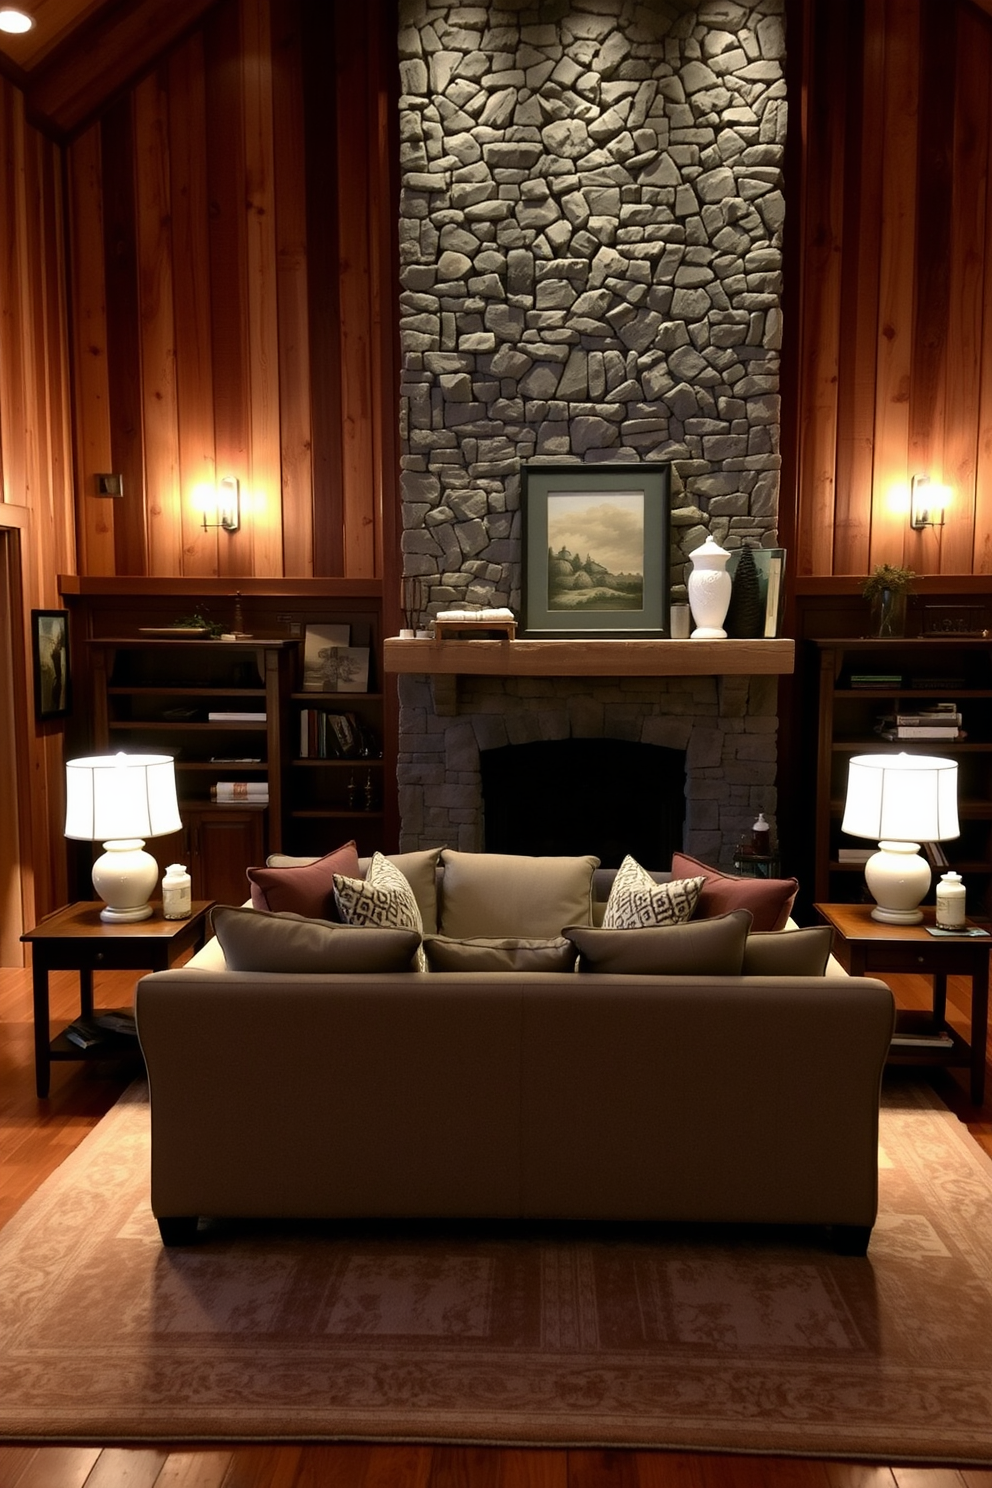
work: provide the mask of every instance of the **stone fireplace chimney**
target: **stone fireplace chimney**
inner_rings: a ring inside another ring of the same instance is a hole
[[[671,461],[673,474],[671,593],[684,599],[688,555],[710,534],[726,546],[777,543],[782,192],[781,173],[785,128],[783,0],[651,0],[600,0],[474,5],[400,0],[402,475],[404,573],[423,582],[426,616],[453,605],[521,605],[520,469],[524,463]],[[699,679],[639,681],[637,725],[590,681],[561,678],[540,712],[618,737],[670,738],[693,759],[708,737],[707,795],[724,797],[704,828],[688,795],[686,842],[728,861],[742,818],[774,808],[775,700],[768,678],[718,683],[700,700]],[[426,784],[422,744],[427,735],[488,726],[441,718],[428,704],[429,684],[401,677],[400,791],[404,845],[440,840],[424,818],[434,789],[465,794],[457,768]],[[472,719],[504,710],[512,684],[474,681]],[[761,740],[761,777],[737,781],[736,735]],[[448,819],[451,828],[481,847],[479,825]],[[724,758],[710,762],[714,717]]]

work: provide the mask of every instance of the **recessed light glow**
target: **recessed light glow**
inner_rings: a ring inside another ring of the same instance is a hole
[[[32,29],[35,23],[33,18],[24,12],[13,8],[0,9],[0,31],[13,34],[22,34]]]

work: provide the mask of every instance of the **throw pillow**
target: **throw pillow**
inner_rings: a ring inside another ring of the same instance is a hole
[[[677,924],[689,920],[695,909],[704,880],[700,877],[690,878],[674,878],[669,882],[660,884],[629,855],[624,858],[613,882],[603,917],[603,929],[620,929]]]
[[[442,936],[429,936],[424,939],[424,949],[429,970],[437,972],[573,972],[577,955],[574,946],[562,936],[546,939],[486,938],[463,940]]]
[[[551,938],[561,934],[563,925],[591,923],[592,879],[600,860],[591,856],[534,856],[459,852],[445,849],[442,855],[442,871],[440,933],[456,939],[519,937]]]
[[[422,920],[413,890],[402,872],[378,851],[373,856],[365,879],[335,874],[334,887],[335,900],[341,920],[347,925],[411,930],[422,937]],[[427,969],[423,951],[419,948],[417,956],[419,970]]]
[[[750,912],[738,910],[709,920],[692,920],[678,924],[631,929],[569,927],[563,932],[579,952],[578,972],[639,975],[694,976],[737,976],[741,974],[745,944],[751,922]]]
[[[419,933],[404,929],[364,929],[290,913],[271,913],[219,905],[212,913],[213,930],[222,949],[229,970],[242,972],[375,974],[412,971],[420,942]]]
[[[351,841],[334,851],[314,861],[283,867],[253,867],[246,870],[251,889],[251,902],[255,910],[275,912],[289,912],[321,919],[339,919],[334,902],[334,874],[360,876],[356,843]]]
[[[748,936],[743,959],[743,974],[753,976],[808,976],[821,977],[825,974],[832,947],[833,931],[831,926],[825,925],[792,930],[753,933]]]
[[[702,874],[705,879],[695,913],[697,919],[722,914],[736,908],[747,908],[754,915],[754,929],[758,931],[780,930],[785,926],[799,887],[797,879],[763,879],[728,875],[686,855],[675,853],[672,862],[672,872],[675,877],[691,874]]]

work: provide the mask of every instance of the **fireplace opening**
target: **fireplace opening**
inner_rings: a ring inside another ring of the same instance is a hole
[[[605,867],[618,867],[627,853],[649,869],[668,869],[673,852],[682,850],[685,812],[685,752],[661,746],[607,738],[570,738],[506,746],[480,752],[485,850],[536,856],[594,854]]]

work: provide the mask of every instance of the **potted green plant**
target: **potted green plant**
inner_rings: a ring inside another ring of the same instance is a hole
[[[916,574],[914,570],[888,564],[880,564],[875,567],[865,582],[862,593],[870,602],[870,634],[874,636],[901,636],[905,634],[906,598]]]

